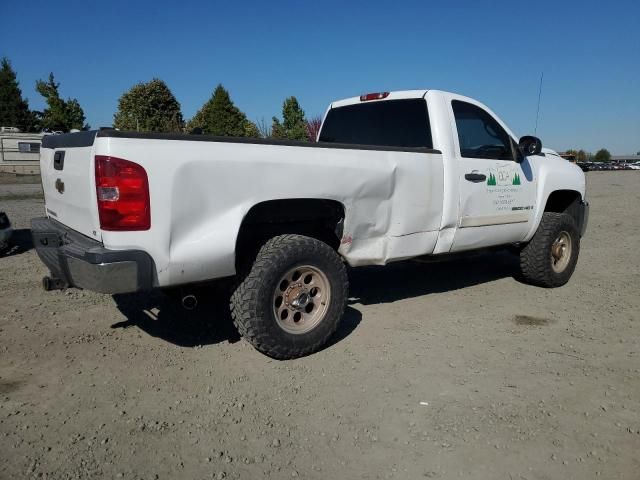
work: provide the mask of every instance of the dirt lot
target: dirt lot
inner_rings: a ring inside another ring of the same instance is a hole
[[[422,478],[535,479],[640,478],[640,183],[640,174],[633,172],[588,173],[588,194],[592,207],[589,228],[575,275],[568,286],[550,291],[524,285],[514,279],[516,259],[505,253],[462,261],[429,265],[409,263],[350,271],[352,299],[342,327],[328,348],[307,358],[283,362],[268,359],[237,338],[224,311],[212,298],[195,313],[182,312],[160,294],[111,297],[80,291],[45,293],[38,284],[46,272],[29,243],[28,218],[42,214],[43,204],[34,191],[0,185],[0,208],[6,210],[17,228],[17,246],[0,260],[0,478],[188,478],[292,478],[333,479]]]

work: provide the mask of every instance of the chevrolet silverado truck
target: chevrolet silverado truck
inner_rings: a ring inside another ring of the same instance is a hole
[[[557,287],[566,283],[574,272],[588,216],[584,173],[531,136],[517,137],[488,107],[470,98],[433,89],[368,94],[331,103],[325,115],[317,142],[296,142],[198,135],[129,132],[107,129],[44,137],[41,150],[41,170],[47,217],[32,219],[33,243],[51,274],[42,281],[46,289],[77,287],[110,294],[191,286],[219,279],[234,279],[230,305],[235,327],[256,349],[274,358],[285,359],[307,355],[321,348],[338,327],[348,296],[348,266],[380,265],[407,259],[455,254],[493,247],[508,247],[520,255],[521,278],[538,287]]]

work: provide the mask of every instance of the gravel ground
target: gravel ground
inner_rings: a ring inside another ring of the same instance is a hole
[[[568,285],[554,291],[530,287],[515,280],[516,259],[505,253],[433,265],[406,263],[350,271],[352,299],[341,329],[326,350],[299,360],[281,362],[268,359],[238,339],[221,304],[210,293],[197,312],[183,312],[160,293],[111,297],[77,290],[46,293],[38,285],[46,271],[29,244],[28,218],[42,214],[43,202],[37,199],[7,199],[7,187],[0,185],[0,208],[7,211],[17,230],[17,246],[0,260],[0,478],[123,478],[127,479],[284,478],[338,479],[417,478],[539,479],[640,478],[640,209],[640,176],[635,172],[588,173],[588,196],[593,208],[576,273]]]

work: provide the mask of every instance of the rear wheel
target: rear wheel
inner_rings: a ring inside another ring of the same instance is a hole
[[[545,212],[538,228],[533,238],[520,252],[520,261],[521,273],[526,281],[534,285],[550,288],[565,285],[572,275],[577,262],[580,246],[580,236],[574,220],[570,215],[552,212]]]
[[[323,346],[336,329],[346,306],[348,283],[346,269],[339,255],[328,245],[316,239],[300,235],[282,235],[269,239],[260,250],[249,272],[233,293],[231,301],[232,316],[240,334],[262,353],[275,358],[284,359],[295,358],[315,352]]]

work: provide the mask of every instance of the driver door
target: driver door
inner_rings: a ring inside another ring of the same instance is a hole
[[[459,179],[459,211],[458,226],[451,251],[459,251],[517,242],[523,240],[532,221],[535,196],[535,180],[528,160],[524,158],[522,162],[518,162],[520,153],[515,142],[495,118],[480,106],[454,99],[451,103],[457,131],[458,145],[456,151],[456,161]]]

